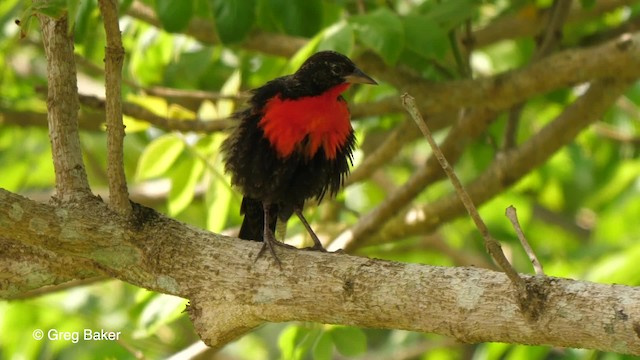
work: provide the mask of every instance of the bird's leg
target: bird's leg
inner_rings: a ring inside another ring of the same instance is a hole
[[[279,246],[289,248],[296,248],[281,242],[277,241],[273,232],[270,227],[270,210],[269,208],[271,204],[267,203],[263,203],[264,222],[263,225],[263,245],[258,254],[254,262],[258,260],[263,254],[267,248],[268,248],[273,257],[276,261],[279,267],[281,268],[281,262],[274,250],[274,246]]]
[[[307,248],[304,249],[311,250],[315,250],[319,251],[328,252],[327,251],[323,246],[319,239],[303,215],[301,209],[295,207],[294,211],[304,226],[311,237],[314,243],[315,244],[311,247]]]

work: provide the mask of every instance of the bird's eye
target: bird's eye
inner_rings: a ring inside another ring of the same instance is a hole
[[[340,64],[331,64],[331,70],[332,74],[339,76],[343,74],[345,72],[342,65]]]

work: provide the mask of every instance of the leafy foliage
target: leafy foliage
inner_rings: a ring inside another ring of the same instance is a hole
[[[155,114],[184,123],[197,118],[209,122],[225,118],[242,106],[242,93],[295,69],[313,51],[330,48],[354,57],[364,54],[379,57],[388,69],[400,69],[429,83],[467,77],[466,66],[479,78],[527,65],[535,48],[535,34],[520,38],[505,33],[500,39],[475,47],[467,65],[456,60],[466,47],[459,39],[467,32],[490,27],[504,19],[528,20],[552,2],[454,0],[442,1],[221,0],[197,1],[148,0],[120,2],[121,26],[126,53],[124,99]],[[503,210],[512,203],[518,210],[521,223],[548,274],[611,283],[640,284],[635,265],[639,261],[640,203],[639,121],[640,87],[637,82],[604,118],[503,194],[484,204],[480,212],[494,235],[501,240],[518,271],[531,272]],[[94,353],[115,358],[130,358],[139,350],[148,358],[164,358],[199,340],[183,312],[185,301],[157,294],[112,280],[27,300],[0,303],[0,358],[91,358]],[[0,187],[42,200],[42,192],[50,193],[55,181],[46,126],[46,63],[34,15],[70,16],[78,58],[81,92],[102,95],[104,34],[96,1],[60,0],[25,4],[17,0],[2,0],[0,10]],[[240,223],[238,195],[229,187],[218,152],[225,132],[174,131],[128,115],[125,143],[125,164],[134,199],[191,224],[218,232],[234,229]],[[238,358],[326,359],[376,353],[391,357],[413,349],[425,349],[412,358],[445,358],[452,353],[480,359],[553,358],[625,358],[614,354],[598,355],[592,352],[497,344],[459,345],[437,336],[396,331],[295,323],[268,325],[222,350]],[[399,145],[395,155],[373,176],[348,187],[337,199],[309,209],[309,219],[324,233],[335,236],[369,212],[406,181],[431,154],[424,142],[412,137]],[[457,219],[441,226],[433,236],[414,236],[357,250],[362,254],[380,258],[450,266],[489,264],[477,231],[468,219]],[[455,168],[461,178],[469,181],[482,172],[499,154],[508,120],[504,113],[479,137],[470,141]],[[520,144],[561,113],[584,89],[576,86],[529,99],[522,113],[516,141]],[[562,48],[581,46],[638,16],[640,5],[634,4],[568,24]],[[92,187],[105,188],[105,144],[99,111],[86,105],[81,109],[82,143]],[[353,121],[362,147],[356,155],[356,168],[405,120],[400,112],[379,111]],[[122,331],[122,342],[34,340],[30,334],[36,329],[74,332],[84,329]],[[397,96],[404,90],[384,83],[376,88],[356,88],[346,95],[351,105],[370,104]],[[216,92],[223,96],[203,99],[166,95],[150,95],[153,86]],[[425,205],[451,192],[448,184],[442,182],[431,185],[413,201]],[[288,232],[294,244],[305,241],[301,224],[291,221]],[[190,26],[208,25],[203,32],[215,39],[211,43],[203,40]],[[151,9],[158,22],[143,21],[138,8]],[[275,43],[246,45],[256,33]],[[597,9],[597,1],[581,0],[582,8]],[[295,47],[299,39],[307,40],[303,47]],[[20,18],[21,28],[12,24]]]

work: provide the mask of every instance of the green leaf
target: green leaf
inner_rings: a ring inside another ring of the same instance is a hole
[[[194,196],[195,188],[204,170],[204,164],[200,159],[190,156],[179,163],[172,172],[172,184],[168,199],[168,212],[170,216],[175,216],[184,210],[191,202]]]
[[[193,8],[193,1],[161,0],[156,0],[156,10],[161,23],[168,32],[180,32],[186,28],[192,16]]]
[[[437,23],[422,15],[408,15],[402,19],[404,30],[404,34],[405,44],[407,48],[426,58],[443,58],[446,54],[449,47],[448,34]]]
[[[278,341],[278,345],[280,349],[282,359],[293,359],[295,350],[299,337],[304,335],[301,333],[306,332],[301,327],[294,325],[290,325],[281,332]]]
[[[367,346],[366,336],[360,328],[339,326],[329,330],[334,343],[338,351],[345,356],[356,356],[366,352]]]
[[[402,22],[396,14],[386,8],[379,8],[374,11],[365,15],[351,16],[350,21],[358,37],[362,43],[377,53],[389,64],[394,64],[398,59],[402,52],[404,45],[404,35]]]
[[[205,195],[205,203],[207,212],[206,227],[209,231],[217,232],[222,231],[226,225],[233,196],[235,193],[229,185],[228,179],[223,175],[224,171],[222,162],[208,154],[214,154],[219,155],[219,148],[225,136],[220,133],[215,133],[210,136],[206,136],[200,139],[193,149],[200,152],[210,160],[207,169],[210,174],[210,182]],[[201,115],[207,112],[204,105],[199,113]]]
[[[157,294],[147,303],[138,320],[137,328],[135,332],[135,336],[142,337],[147,337],[156,333],[156,332],[160,327],[173,321],[180,317],[183,313],[188,300],[171,295],[161,294]]]
[[[292,325],[282,331],[278,341],[281,352],[281,358],[283,359],[300,360],[305,359],[320,336],[322,332],[318,326],[308,327],[301,325]]]
[[[595,5],[597,1],[595,0],[580,0],[581,5],[583,8],[588,10],[592,9]]]
[[[313,348],[313,360],[331,360],[333,352],[333,341],[330,333],[325,331],[318,339]]]
[[[33,5],[33,13],[35,14],[39,13],[56,19],[60,19],[66,12],[67,8],[67,0],[51,0],[46,2],[39,2]]]
[[[478,8],[481,4],[481,0],[448,0],[450,1],[436,2],[424,2],[420,7],[423,13],[432,21],[436,22],[446,31],[450,30],[476,15]]]
[[[212,177],[212,183],[209,187],[205,197],[207,209],[207,229],[214,232],[218,232],[224,229],[228,217],[231,201],[233,196],[233,192],[226,182],[219,177]]]
[[[220,93],[223,95],[236,95],[239,93],[241,82],[241,74],[239,70],[235,70],[231,75],[226,81],[220,89]],[[217,104],[218,116],[222,118],[227,117],[231,115],[235,109],[236,102],[228,99],[220,99]]]
[[[119,9],[119,14],[122,15],[126,14],[128,10],[131,6],[133,2],[133,0],[120,0]]]
[[[220,40],[224,43],[233,43],[242,41],[250,31],[255,21],[255,14],[256,0],[211,0],[216,30]]]
[[[76,44],[81,44],[86,40],[87,36],[95,27],[95,20],[92,15],[96,9],[96,5],[95,1],[89,0],[87,1],[83,1],[79,3],[79,7],[77,11],[75,26],[74,40]],[[95,43],[95,39],[92,37],[90,41]]]
[[[261,25],[269,30],[277,30],[286,32],[288,34],[306,37],[310,37],[319,32],[323,24],[323,4],[321,0],[259,0],[258,7],[258,20]]]
[[[286,74],[294,73],[302,64],[305,60],[309,58],[312,54],[316,52],[318,44],[321,39],[321,34],[319,34],[311,39],[291,57],[285,69]]]
[[[185,146],[183,140],[174,134],[166,134],[152,141],[144,150],[140,157],[135,178],[139,181],[159,176],[165,173],[173,164],[178,157],[183,152]]]
[[[211,63],[214,49],[211,47],[205,47],[197,50],[182,53],[176,61],[173,61],[166,66],[165,75],[166,81],[176,87],[187,87],[194,86],[204,75],[208,69]]]
[[[318,50],[333,50],[348,55],[352,52],[355,42],[355,38],[353,30],[347,22],[341,21],[323,30],[321,39],[318,45]]]
[[[74,27],[80,4],[80,0],[66,0],[66,4],[68,15],[68,33],[71,34],[74,28]]]

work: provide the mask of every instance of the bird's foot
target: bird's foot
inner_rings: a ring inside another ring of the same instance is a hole
[[[295,247],[276,240],[274,234],[269,230],[264,232],[264,236],[263,245],[255,259],[254,264],[265,252],[268,249],[271,254],[276,261],[276,262],[281,270],[282,268],[281,262],[275,251],[275,246],[292,249],[296,249]]]
[[[303,248],[301,250],[313,251],[317,251],[321,252],[330,253],[343,254],[345,253],[343,249],[339,249],[335,251],[330,251],[323,247],[322,244],[318,243],[317,243],[312,246]]]
[[[322,244],[319,242],[315,243],[313,244],[315,245],[308,247],[302,248],[302,250],[315,251],[324,252],[328,252],[328,250],[324,248]]]

